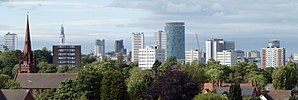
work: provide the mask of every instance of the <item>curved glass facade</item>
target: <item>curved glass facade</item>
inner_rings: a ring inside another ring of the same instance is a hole
[[[164,30],[166,34],[167,43],[166,50],[166,55],[167,57],[171,56],[175,56],[178,60],[184,60],[185,58],[185,26],[184,22],[169,22],[171,23],[166,23],[165,29]]]

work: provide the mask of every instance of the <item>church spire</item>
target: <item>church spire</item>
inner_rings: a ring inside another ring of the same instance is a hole
[[[27,13],[27,15],[26,22],[27,20],[26,26],[25,41],[23,53],[22,52],[20,64],[18,72],[21,73],[36,73],[37,71],[33,58],[33,53],[31,49],[31,42],[30,35],[29,20],[29,16]]]

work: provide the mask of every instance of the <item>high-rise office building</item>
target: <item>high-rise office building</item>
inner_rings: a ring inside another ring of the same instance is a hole
[[[166,33],[162,31],[157,31],[159,32],[155,32],[155,44],[161,49],[167,50],[166,49],[166,40],[167,42],[166,37]]]
[[[184,27],[185,23],[183,22],[168,22],[170,23],[166,23],[164,30],[166,34],[166,55],[167,57],[174,56],[178,59],[176,60],[185,60],[185,25]]]
[[[81,45],[69,44],[61,44],[57,45],[53,45],[53,64],[59,66],[63,66],[76,67],[80,67],[81,63]]]
[[[216,60],[216,56],[217,52],[222,52],[224,49],[224,43],[223,39],[209,39],[211,40],[207,40],[206,43],[206,63],[210,60],[208,59],[212,59]]]
[[[225,41],[222,39],[209,39],[211,40],[207,40],[206,43],[206,63],[210,60],[208,59],[212,59],[216,60],[217,51],[218,52],[222,52],[224,50],[230,50],[234,51],[235,49],[235,42],[233,41]]]
[[[65,38],[64,29],[63,25],[61,25],[60,34],[60,38],[59,36],[60,40],[60,44],[64,44],[65,42]]]
[[[18,42],[17,34],[8,32],[9,33],[5,34],[4,39],[4,44],[7,48],[9,50],[16,50],[17,48],[17,40]]]
[[[132,61],[131,59],[132,62],[137,61],[138,61],[139,49],[143,49],[144,47],[144,33],[132,33]]]
[[[224,41],[224,50],[235,50],[235,41]]]
[[[237,62],[237,54],[232,50],[224,50],[221,52],[217,52],[217,56],[215,60],[220,62],[220,64],[230,66],[234,66]]]
[[[256,50],[252,50],[248,52],[246,52],[246,58],[261,58],[260,53],[261,52]]]
[[[198,50],[188,50],[190,51],[186,51],[185,54],[185,62],[189,62],[190,63],[196,60],[200,62],[201,62],[201,52]]]
[[[139,55],[138,57],[139,61],[138,63],[140,68],[145,69],[151,69],[151,68],[153,65],[155,61],[155,60],[159,60],[160,62],[164,62],[165,60],[165,50],[163,49],[159,49],[157,46],[155,47],[146,46],[145,48],[141,49],[139,49]]]
[[[115,53],[117,53],[121,52],[122,54],[126,54],[126,49],[124,49],[124,47],[123,40],[116,40],[114,45]]]
[[[100,40],[102,39],[96,39],[95,42],[95,56],[99,58],[101,61],[102,59],[105,55],[105,40],[104,39]]]
[[[262,68],[271,67],[277,67],[281,66],[285,64],[285,48],[280,48],[280,41],[276,40],[271,40],[273,41],[268,42],[268,47],[266,48],[262,48]]]

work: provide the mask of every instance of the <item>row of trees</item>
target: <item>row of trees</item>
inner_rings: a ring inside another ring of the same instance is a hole
[[[194,97],[198,98],[206,95],[196,95],[202,90],[201,83],[211,82],[213,80],[222,80],[228,83],[248,83],[255,80],[258,82],[260,88],[262,88],[268,83],[272,83],[276,89],[293,89],[297,84],[297,69],[294,63],[290,62],[285,65],[275,69],[270,67],[263,69],[257,68],[256,64],[242,62],[238,63],[234,66],[221,65],[219,61],[210,60],[207,64],[203,64],[196,61],[184,64],[177,61],[175,57],[170,57],[163,63],[156,61],[151,69],[140,69],[136,61],[130,65],[126,65],[123,61],[123,56],[118,55],[118,60],[112,61],[97,62],[94,57],[86,56],[82,58],[82,65],[83,67],[74,69],[69,67],[58,67],[51,64],[52,59],[49,52],[45,49],[34,51],[37,65],[40,73],[54,73],[58,72],[62,73],[67,72],[79,72],[79,77],[75,80],[67,80],[62,83],[59,89],[55,90],[47,91],[37,95],[38,98],[47,99],[62,98],[60,99],[71,98],[76,99],[80,98],[97,99],[101,98],[122,99],[138,99],[142,98],[149,99],[170,99],[174,98],[185,99],[189,99]],[[11,79],[17,68],[18,59],[14,59],[20,56],[20,51],[11,51],[7,52],[0,52],[0,72],[3,74],[0,80],[0,88],[10,88],[17,85],[11,85],[6,76]],[[6,77],[2,77],[5,73]],[[173,95],[175,94],[182,94],[180,95]]]

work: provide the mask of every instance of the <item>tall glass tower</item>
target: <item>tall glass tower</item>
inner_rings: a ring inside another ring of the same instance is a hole
[[[167,57],[174,56],[178,59],[176,60],[184,60],[185,58],[185,25],[184,27],[185,23],[183,22],[168,22],[170,23],[166,23],[164,30],[166,34],[166,41],[167,39],[166,45],[167,43],[166,50],[166,55]]]

